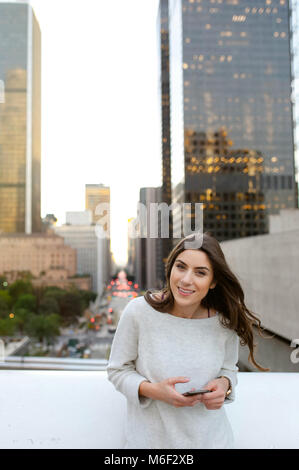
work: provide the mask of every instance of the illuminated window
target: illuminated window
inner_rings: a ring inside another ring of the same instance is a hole
[[[191,39],[190,38],[186,38],[185,41],[188,45],[191,41]]]
[[[205,27],[205,28],[209,30],[210,28],[211,30],[211,25],[210,24],[206,24]]]
[[[242,23],[245,21],[246,21],[246,16],[244,15],[235,15],[232,17],[232,21]]]
[[[278,32],[274,32],[273,36],[275,37],[279,37],[279,33]]]
[[[183,63],[183,67],[184,69],[188,69],[188,64],[187,63]]]

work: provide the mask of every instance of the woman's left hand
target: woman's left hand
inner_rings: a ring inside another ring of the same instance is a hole
[[[206,408],[210,410],[217,409],[221,408],[225,399],[226,395],[229,385],[228,379],[224,378],[219,378],[213,380],[209,382],[202,388],[206,389],[211,390],[211,392],[199,395],[199,402],[203,403],[206,407]]]

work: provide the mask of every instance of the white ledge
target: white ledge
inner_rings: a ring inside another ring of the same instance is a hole
[[[113,449],[122,448],[124,444],[124,429],[126,413],[126,398],[116,390],[108,380],[106,371],[74,371],[0,370],[0,397],[1,409],[0,432],[0,449],[7,449]],[[299,382],[299,373],[239,372],[236,393],[236,399],[233,403],[224,405],[234,433],[236,448],[253,449],[281,448],[286,449],[299,448],[299,434],[298,430],[299,416],[298,398]]]

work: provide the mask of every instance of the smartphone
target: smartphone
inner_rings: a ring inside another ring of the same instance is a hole
[[[183,393],[184,396],[190,396],[198,394],[202,394],[207,393],[212,391],[209,390],[200,389],[196,390]]]

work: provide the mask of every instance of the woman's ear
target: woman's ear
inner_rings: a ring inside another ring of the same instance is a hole
[[[210,286],[210,289],[214,289],[216,287],[217,283],[216,281],[213,281]]]

